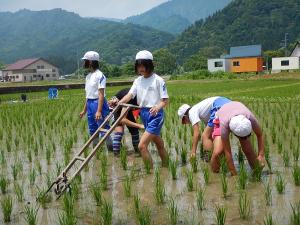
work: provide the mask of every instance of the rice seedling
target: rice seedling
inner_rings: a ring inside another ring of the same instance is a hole
[[[28,206],[29,205],[26,205],[24,210],[25,214],[25,221],[26,221],[28,225],[37,225],[37,216],[39,208],[37,206],[36,208]]]
[[[293,158],[295,162],[298,162],[299,160],[300,152],[298,147],[296,146],[295,145],[292,152],[293,154]]]
[[[104,199],[103,202],[101,209],[101,221],[103,225],[110,225],[112,224],[112,220],[113,208],[112,203],[109,202]]]
[[[121,165],[123,169],[123,170],[127,170],[127,149],[126,151],[125,147],[122,146],[120,153],[120,157]]]
[[[168,205],[168,213],[169,221],[171,225],[176,225],[178,220],[178,209],[176,204],[173,198],[171,198]]]
[[[10,222],[11,220],[11,215],[13,207],[13,202],[11,196],[6,196],[2,199],[1,204],[1,205],[4,221],[5,222]]]
[[[292,213],[290,217],[290,224],[293,225],[300,225],[300,202],[298,203],[297,203],[293,205],[291,203]]]
[[[245,164],[244,163],[244,155],[242,151],[240,146],[239,145],[238,155],[238,159],[239,165]]]
[[[18,201],[21,202],[23,201],[24,197],[24,190],[22,185],[18,185],[20,184],[16,182],[14,184],[14,191],[16,195]]]
[[[275,225],[275,223],[273,219],[273,217],[271,213],[269,213],[264,219],[264,225]]]
[[[204,180],[206,185],[208,185],[210,181],[210,170],[208,166],[206,165],[202,168]]]
[[[248,177],[248,175],[245,167],[244,164],[241,164],[241,165],[238,178],[238,186],[240,190],[245,190],[246,188]]]
[[[2,194],[6,194],[8,185],[9,182],[7,178],[5,178],[2,174],[0,177],[0,187]]]
[[[300,169],[299,165],[295,164],[293,168],[292,174],[293,176],[294,182],[296,186],[300,186]]]
[[[35,169],[32,169],[29,174],[29,177],[30,185],[33,186],[35,182],[36,178],[36,173]]]
[[[219,225],[225,225],[226,219],[227,209],[225,207],[217,206],[216,206],[215,210],[216,224]]]
[[[255,182],[260,182],[261,180],[263,167],[259,165],[259,161],[258,163],[257,161],[253,169],[252,173],[252,177]]]
[[[205,190],[202,188],[200,187],[197,189],[196,198],[198,210],[202,211],[203,209],[204,211],[205,205],[205,197],[204,199],[205,194]]]
[[[135,194],[133,198],[134,199],[134,203],[135,215],[138,216],[140,212],[141,205],[141,201],[139,195],[137,194]]]
[[[72,183],[71,186],[71,191],[73,196],[75,200],[78,200],[79,199],[80,183],[80,178],[78,177],[76,177]]]
[[[181,157],[181,160],[182,164],[186,164],[187,162],[187,150],[184,148],[183,147],[180,153]]]
[[[108,178],[107,171],[106,167],[103,167],[100,172],[100,181],[102,189],[103,190],[107,190],[108,188]]]
[[[169,162],[169,170],[171,173],[173,181],[174,180],[178,179],[177,178],[177,168],[178,162],[179,161],[170,159]]]
[[[140,207],[140,211],[138,215],[137,216],[137,220],[139,225],[151,225],[151,210],[149,206],[145,206],[141,208]]]
[[[68,213],[64,212],[58,215],[58,224],[61,225],[77,225],[78,222],[76,217],[73,215],[68,215],[66,214]]]
[[[250,206],[250,202],[248,198],[246,193],[245,192],[241,192],[239,198],[239,211],[240,217],[241,219],[245,219],[249,218],[250,214],[251,207]]]
[[[220,166],[220,173],[224,174],[224,175],[228,173],[227,163],[226,159],[224,155],[223,154],[220,158],[219,156]]]
[[[288,151],[285,150],[283,153],[283,158],[284,166],[287,167],[289,166],[290,162],[290,157]]]
[[[280,173],[277,173],[275,184],[277,191],[279,194],[282,194],[285,190],[286,183],[284,179],[283,178]]]
[[[125,182],[123,183],[123,187],[125,195],[125,197],[129,198],[130,196],[131,198],[132,186],[132,180],[130,175],[127,175],[125,178]]]
[[[17,179],[19,172],[19,168],[17,164],[15,164],[11,166],[13,178],[14,180],[18,180]]]
[[[264,184],[264,193],[266,204],[267,206],[271,206],[272,204],[272,193],[271,188],[269,183],[268,182],[265,186]]]
[[[226,198],[228,193],[228,183],[227,178],[225,174],[221,174],[220,177],[221,175],[221,181],[222,189],[223,197]]]
[[[190,158],[190,161],[193,172],[196,173],[198,172],[198,165],[197,158],[194,156]]]
[[[93,184],[95,185],[91,185],[91,188],[92,194],[97,206],[101,206],[103,201],[102,192],[102,186],[99,184]]]
[[[44,189],[41,189],[37,187],[38,190],[37,195],[37,201],[40,205],[41,203],[42,208],[44,209],[46,208],[46,204],[51,202],[52,198],[51,199],[51,195],[47,194],[46,193]]]
[[[149,160],[145,160],[144,162],[144,166],[146,173],[147,174],[151,174],[151,161]]]
[[[46,148],[46,160],[48,165],[50,165],[51,157],[51,149],[50,148]]]
[[[189,170],[187,172],[186,170],[187,184],[187,190],[190,192],[192,192],[194,188],[193,175],[193,171]]]
[[[154,196],[157,204],[163,204],[165,200],[165,189],[164,185],[161,180],[160,176],[160,172],[159,169],[156,169],[155,172],[155,185]]]

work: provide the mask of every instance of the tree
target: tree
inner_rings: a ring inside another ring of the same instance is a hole
[[[285,52],[284,49],[280,49],[276,50],[272,50],[266,51],[263,53],[264,60],[267,64],[268,68],[267,66],[268,69],[272,68],[272,58],[279,57],[283,57],[285,56]]]
[[[202,56],[201,54],[195,54],[197,55],[193,55],[189,58],[186,61],[183,65],[183,67],[186,72],[198,70],[207,69],[207,58]]]
[[[134,63],[128,62],[130,63],[123,64],[121,67],[122,74],[125,75],[131,76],[135,74],[135,72]]]
[[[177,67],[176,58],[169,50],[165,49],[160,49],[158,50],[157,50],[153,53],[155,66],[155,70],[158,74],[162,75],[171,74],[175,71]]]
[[[0,62],[0,70],[3,70],[6,66],[4,63]]]

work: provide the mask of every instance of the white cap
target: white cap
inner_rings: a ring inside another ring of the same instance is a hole
[[[152,53],[146,50],[145,50],[138,52],[136,56],[136,60],[144,60],[142,59],[147,60],[152,60],[153,62],[153,57]]]
[[[187,104],[185,104],[181,106],[178,110],[178,115],[180,118],[181,119],[182,119],[189,108],[192,108]]]
[[[98,61],[100,61],[100,57],[98,53],[94,51],[88,51],[88,53],[87,51],[82,59],[83,60]]]
[[[252,131],[252,128],[251,121],[243,115],[239,115],[232,118],[231,119],[229,125],[230,129],[236,136],[241,137],[246,137],[250,135]]]

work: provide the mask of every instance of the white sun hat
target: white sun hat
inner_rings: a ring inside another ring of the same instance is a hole
[[[178,116],[181,118],[179,119],[183,119],[184,116],[188,109],[192,107],[191,106],[187,104],[185,104],[181,106],[178,110]]]
[[[100,58],[99,53],[98,53],[94,51],[88,51],[88,53],[87,51],[82,59],[83,60],[98,61],[100,61]]]
[[[243,115],[239,115],[232,118],[231,119],[229,125],[230,129],[236,136],[241,137],[246,137],[250,135],[252,131],[252,128],[251,121]]]
[[[153,62],[153,57],[152,53],[146,50],[144,50],[139,52],[138,52],[136,56],[136,60],[152,60]]]

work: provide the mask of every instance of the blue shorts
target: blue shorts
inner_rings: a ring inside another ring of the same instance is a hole
[[[105,119],[109,114],[109,107],[107,102],[105,98],[104,100],[102,110],[101,115],[102,113],[102,117],[101,119],[97,121],[95,117],[98,107],[98,99],[88,99],[87,102],[87,110],[88,126],[90,135],[93,135],[104,121]],[[104,129],[109,129],[110,127],[108,123],[107,123]],[[102,133],[101,135],[103,135]]]
[[[162,127],[164,122],[164,112],[165,111],[161,110],[154,116],[149,113],[150,108],[142,108],[140,112],[140,115],[144,125],[146,131],[151,134],[157,135],[159,136],[161,132]]]
[[[224,105],[232,101],[224,97],[220,97],[218,98],[214,101],[211,111],[210,109],[210,118],[208,122],[207,126],[212,127],[214,127],[214,123],[212,122],[214,121],[216,112]]]

